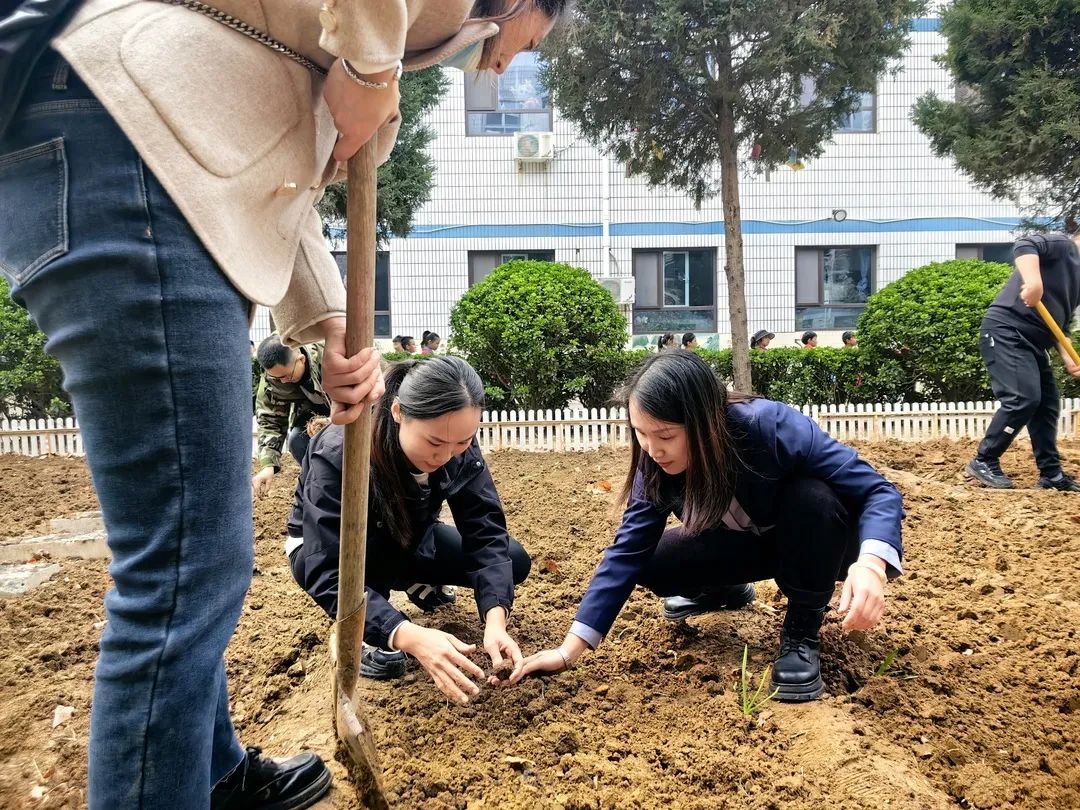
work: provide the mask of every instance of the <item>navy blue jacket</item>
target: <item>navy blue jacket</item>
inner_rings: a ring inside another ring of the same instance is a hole
[[[406,497],[411,521],[410,545],[404,548],[395,537],[390,536],[374,492],[370,489],[365,583],[368,602],[365,627],[365,642],[386,649],[390,632],[409,617],[389,605],[389,595],[420,543],[437,520],[444,502],[448,503],[462,538],[463,552],[470,562],[467,571],[481,620],[492,607],[503,606],[509,615],[513,602],[514,588],[505,515],[492,478],[475,439],[468,449],[429,476],[430,496],[421,499],[419,487],[412,480]],[[336,617],[337,603],[343,441],[344,431],[341,426],[329,426],[313,438],[303,463],[288,524],[289,536],[304,539],[290,557],[294,576],[331,618]]]
[[[778,511],[784,509],[779,490],[784,481],[794,476],[813,477],[828,483],[857,517],[860,541],[878,541],[889,558],[896,551],[891,573],[898,573],[902,552],[901,537],[902,503],[899,491],[850,448],[827,435],[813,420],[784,404],[761,398],[729,406],[728,424],[744,467],[738,468],[735,498],[757,527],[775,525]],[[680,511],[672,505],[655,505],[645,499],[642,477],[639,472],[614,541],[605,552],[581,603],[574,623],[596,632],[581,634],[599,637],[606,635],[637,582],[638,576],[658,545],[670,513]]]

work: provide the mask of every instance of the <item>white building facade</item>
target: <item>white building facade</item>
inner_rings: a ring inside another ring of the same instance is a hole
[[[438,135],[431,147],[437,168],[431,201],[418,213],[411,236],[391,241],[380,265],[378,331],[381,338],[433,331],[447,337],[450,309],[463,293],[500,262],[518,256],[550,259],[582,267],[598,278],[622,277],[626,282],[608,282],[627,299],[631,345],[653,344],[658,333],[695,331],[702,346],[730,346],[722,208],[719,199],[706,200],[698,210],[685,194],[626,177],[623,166],[592,147],[554,110],[538,80],[534,54],[522,54],[504,76],[481,75],[474,80],[450,69],[451,88],[429,120]],[[913,103],[928,90],[949,98],[954,92],[948,73],[933,60],[946,48],[935,18],[918,20],[899,72],[881,77],[858,111],[834,135],[823,156],[798,169],[783,166],[765,177],[748,160],[740,181],[749,332],[764,328],[778,335],[772,345],[787,345],[806,328],[818,331],[822,345],[839,345],[841,331],[852,328],[868,296],[914,267],[962,256],[1006,260],[1020,213],[1014,204],[977,191],[949,160],[937,158],[909,118]],[[539,162],[519,162],[516,149],[550,155]],[[519,144],[520,131],[540,134]],[[265,315],[254,332],[265,333]]]

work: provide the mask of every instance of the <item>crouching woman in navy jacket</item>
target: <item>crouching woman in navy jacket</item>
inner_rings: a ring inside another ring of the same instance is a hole
[[[496,668],[505,661],[519,668],[523,656],[506,629],[516,586],[527,577],[532,562],[522,547],[508,534],[501,502],[476,440],[483,399],[483,384],[474,370],[460,358],[440,357],[427,361],[406,361],[392,365],[386,375],[386,391],[374,409],[366,568],[367,614],[360,671],[370,678],[393,678],[405,673],[406,653],[417,659],[445,695],[462,704],[479,691],[474,679],[485,677],[483,671],[467,657],[476,650],[450,634],[416,625],[387,601],[392,590],[402,590],[425,612],[454,600],[454,586],[472,587],[485,629],[483,645]],[[336,616],[342,472],[343,428],[329,425],[314,437],[303,464],[288,525],[287,550],[294,578],[331,617]],[[456,529],[438,520],[444,502],[450,506]]]
[[[838,580],[844,582],[839,608],[845,630],[873,628],[883,614],[886,577],[900,575],[902,506],[899,492],[851,449],[827,436],[812,420],[785,405],[763,399],[727,393],[706,364],[691,352],[671,352],[650,357],[624,387],[632,432],[632,459],[623,494],[627,504],[621,526],[595,573],[562,646],[530,656],[512,679],[514,683],[531,672],[568,669],[587,648],[597,648],[637,583],[665,597],[665,615],[672,620],[707,611],[743,607],[755,598],[751,582],[773,578],[789,601],[772,675],[778,700],[814,700],[823,692],[819,659],[819,629]],[[679,516],[683,525],[664,531],[669,514]]]

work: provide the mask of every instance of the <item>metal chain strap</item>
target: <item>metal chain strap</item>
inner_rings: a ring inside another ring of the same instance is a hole
[[[209,5],[198,0],[162,0],[162,2],[183,7],[201,14],[242,34],[277,52],[286,56],[307,69],[322,76],[326,75],[327,71],[314,62],[263,32],[244,22]]]

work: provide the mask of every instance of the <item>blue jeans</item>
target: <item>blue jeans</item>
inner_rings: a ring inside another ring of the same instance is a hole
[[[54,55],[40,65],[11,129],[0,143],[0,264],[16,300],[26,307],[48,338],[47,349],[59,359],[83,435],[89,465],[106,524],[114,586],[105,599],[107,623],[100,645],[90,730],[88,803],[91,810],[207,808],[212,787],[245,757],[229,718],[224,651],[235,629],[253,568],[250,456],[251,385],[247,302],[229,283],[123,133],[86,88]]]

